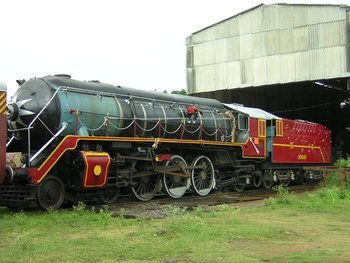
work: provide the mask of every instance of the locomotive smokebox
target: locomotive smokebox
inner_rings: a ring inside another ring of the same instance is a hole
[[[15,138],[19,140],[28,141],[27,131],[30,129],[32,134],[38,134],[34,138],[30,138],[31,147],[37,148],[50,138],[59,125],[60,117],[56,114],[60,112],[60,105],[55,97],[52,101],[51,101],[54,91],[50,86],[50,84],[43,80],[38,78],[33,78],[22,84],[13,96],[11,101],[7,106],[8,113],[7,114],[7,119],[10,132],[16,130],[14,134]],[[25,148],[27,143],[20,142]],[[40,113],[40,116],[35,120],[36,116]]]
[[[5,84],[1,82],[0,83],[0,183],[4,183],[3,182],[5,176],[6,164],[6,143],[7,135],[6,126],[7,128],[6,121],[6,104],[7,88]]]

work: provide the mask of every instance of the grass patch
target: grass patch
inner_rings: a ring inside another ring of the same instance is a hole
[[[350,213],[349,189],[341,190],[335,185],[298,198],[286,188],[278,187],[274,188],[279,194],[278,198],[269,198],[262,207],[239,209],[226,205],[208,208],[199,207],[189,212],[187,208],[168,206],[164,208],[169,216],[165,219],[125,219],[122,212],[119,217],[113,217],[107,207],[87,210],[83,203],[79,203],[72,211],[62,210],[45,212],[39,211],[29,211],[14,212],[6,208],[0,208],[1,232],[0,246],[1,262],[175,262],[347,262],[350,257],[350,227],[349,223]]]

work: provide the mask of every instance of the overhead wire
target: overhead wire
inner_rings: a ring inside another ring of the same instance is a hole
[[[330,102],[317,105],[310,106],[301,108],[286,110],[278,111],[274,111],[270,113],[276,114],[274,113],[281,113],[292,112],[297,111],[310,109],[324,106],[333,104],[342,102],[343,101],[345,100],[338,100],[336,101]]]

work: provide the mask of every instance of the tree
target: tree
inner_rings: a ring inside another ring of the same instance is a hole
[[[187,91],[185,89],[181,89],[183,90],[177,91],[175,90],[170,93],[172,94],[178,94],[183,95],[187,95]]]

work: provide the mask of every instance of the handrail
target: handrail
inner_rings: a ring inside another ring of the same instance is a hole
[[[10,145],[13,140],[14,140],[15,136],[12,136],[8,142],[6,144],[6,148]]]
[[[62,125],[61,129],[42,147],[35,155],[30,158],[29,163],[29,164],[35,160],[35,159],[41,152],[47,148],[47,146],[63,132],[68,126],[69,125],[65,122],[63,122]]]
[[[28,126],[28,127],[32,127],[30,126],[38,119],[41,114],[49,105],[57,94],[61,88],[64,88],[64,86],[61,86],[57,88],[57,89],[53,95],[50,99],[46,104],[35,117]]]

